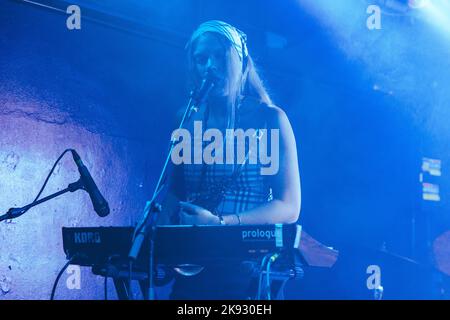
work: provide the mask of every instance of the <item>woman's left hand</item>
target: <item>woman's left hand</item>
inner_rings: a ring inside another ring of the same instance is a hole
[[[195,205],[191,203],[185,202],[180,201],[179,203],[181,208],[180,217],[180,223],[183,225],[219,225],[220,221],[219,217],[215,216],[208,210],[199,206]]]

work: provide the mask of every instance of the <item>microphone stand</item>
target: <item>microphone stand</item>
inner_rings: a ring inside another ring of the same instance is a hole
[[[161,191],[164,184],[163,182],[166,176],[172,153],[177,141],[171,138],[170,147],[151,200],[146,203],[143,214],[143,218],[140,223],[136,226],[133,242],[128,256],[130,265],[129,271],[130,273],[129,277],[130,283],[128,284],[130,293],[131,293],[131,281],[132,263],[136,261],[144,241],[150,231],[151,231],[149,239],[150,243],[148,281],[148,290],[146,297],[150,300],[154,300],[154,232],[156,225],[158,213],[162,211],[162,206],[155,201]],[[214,82],[211,75],[208,71],[198,91],[194,90],[190,93],[190,97],[178,128],[178,130],[183,128],[187,120],[189,120],[193,112],[197,112],[211,90],[214,86]],[[128,294],[131,299],[132,294]]]
[[[74,192],[80,189],[85,189],[81,178],[76,182],[69,184],[67,188],[52,194],[48,196],[33,202],[23,207],[19,208],[10,208],[6,214],[0,216],[0,222],[4,220],[13,219],[18,218],[31,208],[65,193],[70,192]]]

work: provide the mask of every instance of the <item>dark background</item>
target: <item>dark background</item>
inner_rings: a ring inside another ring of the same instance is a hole
[[[75,225],[120,225],[134,223],[155,184],[174,123],[174,113],[186,103],[187,94],[184,46],[190,34],[202,21],[221,18],[247,32],[250,52],[259,67],[275,103],[287,112],[296,135],[302,186],[302,208],[299,222],[315,238],[342,251],[350,268],[340,267],[356,277],[354,288],[343,280],[348,289],[345,297],[367,298],[365,290],[365,266],[377,260],[371,253],[381,249],[414,259],[427,266],[432,262],[430,247],[434,238],[449,228],[449,132],[449,47],[444,25],[434,27],[412,10],[399,14],[383,6],[383,29],[370,31],[366,26],[368,1],[279,1],[261,0],[235,1],[178,0],[162,1],[36,1],[46,6],[20,1],[0,0],[0,159],[2,163],[0,212],[30,200],[24,196],[36,193],[48,169],[61,151],[74,144],[97,165],[107,197],[117,202],[113,215],[106,220],[92,220],[92,212],[84,211]],[[0,252],[0,276],[9,290],[3,290],[3,298],[46,298],[46,293],[27,291],[21,266],[33,264],[33,260],[13,244]],[[440,185],[441,202],[423,202],[419,177],[423,156],[442,160],[442,177],[424,177]],[[59,256],[46,275],[45,264],[30,271],[25,278],[30,279],[38,277],[49,286],[59,266],[64,260],[60,242],[42,249],[48,257]],[[81,6],[82,30],[67,30],[65,10],[70,3]],[[1,224],[0,236],[4,239],[21,239],[29,242],[46,240],[45,235],[23,236]],[[94,285],[77,293],[76,297],[101,298],[101,281],[97,279]],[[16,163],[17,156],[35,164],[38,176],[23,178],[24,162]],[[446,278],[437,273],[419,289],[423,297],[437,297],[427,286]],[[49,230],[42,222],[37,228],[45,228],[57,240],[61,229],[69,221],[59,218]],[[402,262],[392,261],[394,275],[405,275]],[[36,224],[23,222],[23,230],[36,229]],[[10,251],[19,257],[20,262],[13,262]],[[17,263],[16,273],[6,267]],[[74,298],[69,290],[61,297]],[[327,297],[325,290],[316,297]],[[38,133],[39,139],[29,140]],[[403,293],[411,291],[403,286]]]

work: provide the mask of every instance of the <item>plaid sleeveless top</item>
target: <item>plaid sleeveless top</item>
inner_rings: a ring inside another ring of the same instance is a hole
[[[261,163],[253,164],[246,160],[245,164],[226,164],[224,156],[224,164],[219,164],[215,163],[211,164],[183,164],[184,190],[186,200],[207,209],[217,215],[228,215],[237,214],[257,207],[271,200],[272,196],[270,187],[267,182],[267,176],[261,175]],[[239,129],[239,116],[237,116],[235,128]],[[203,149],[210,141],[202,143]],[[225,138],[225,132],[222,133]],[[221,145],[225,146],[225,142]]]

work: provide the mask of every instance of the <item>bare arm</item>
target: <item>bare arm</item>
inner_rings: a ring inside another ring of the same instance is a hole
[[[263,224],[286,223],[294,223],[298,220],[301,204],[301,192],[296,143],[292,128],[286,114],[280,109],[276,107],[271,107],[270,114],[272,120],[268,127],[274,129],[279,129],[279,169],[277,173],[268,177],[273,194],[273,200],[263,205],[239,214],[240,219],[242,224]],[[224,216],[225,224],[233,225],[240,223],[236,215]],[[276,143],[272,143],[272,149],[277,147]],[[268,133],[269,138],[271,133]]]

